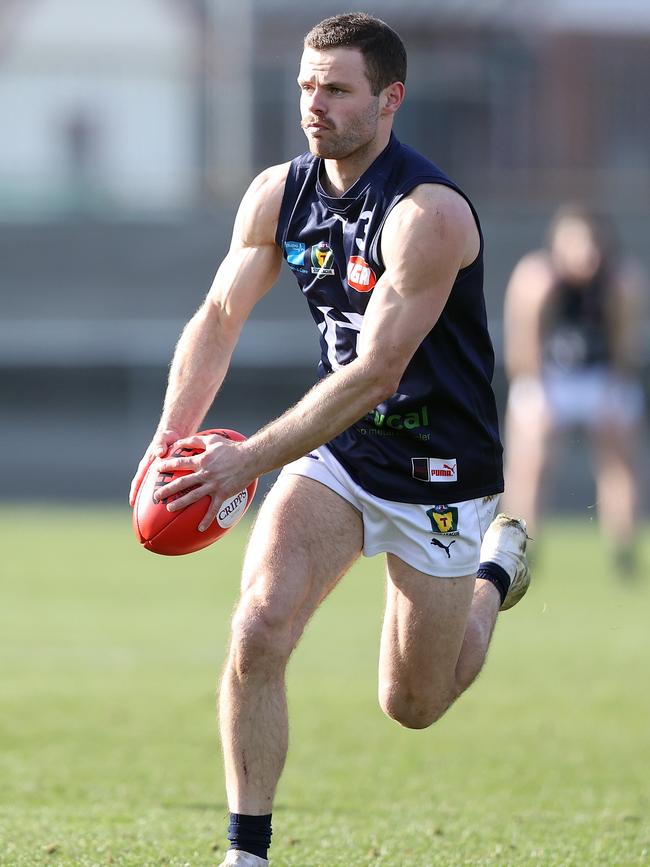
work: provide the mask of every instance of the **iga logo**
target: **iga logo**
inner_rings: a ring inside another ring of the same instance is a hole
[[[357,291],[362,293],[369,292],[373,289],[377,281],[376,274],[363,257],[359,256],[351,256],[347,268],[347,280],[350,286]]]

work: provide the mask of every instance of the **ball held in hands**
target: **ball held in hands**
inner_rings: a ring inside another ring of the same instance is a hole
[[[167,508],[168,500],[154,501],[154,492],[178,477],[189,474],[187,470],[162,473],[158,469],[159,461],[155,460],[150,466],[139,488],[133,508],[133,526],[137,539],[147,550],[164,555],[178,555],[191,553],[208,546],[220,538],[240,521],[250,506],[257,487],[257,478],[243,490],[230,497],[221,504],[214,520],[204,532],[197,530],[210,503],[210,498],[206,496],[178,511],[170,512]],[[200,436],[216,434],[234,441],[244,441],[246,437],[235,431],[227,429],[213,429],[200,432]],[[183,457],[200,453],[203,449],[179,447],[174,449],[167,457]]]

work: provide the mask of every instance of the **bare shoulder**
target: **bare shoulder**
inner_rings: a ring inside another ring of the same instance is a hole
[[[554,282],[554,272],[549,256],[544,250],[535,250],[526,254],[517,262],[511,276],[508,286],[508,294],[524,295],[529,302],[534,300],[541,302],[551,293]]]
[[[421,184],[415,188],[396,205],[388,216],[382,238],[382,252],[387,248],[390,256],[391,244],[408,242],[409,248],[416,247],[421,243],[426,244],[431,256],[431,242],[436,239],[444,246],[440,248],[458,259],[458,266],[463,268],[477,257],[480,246],[480,239],[475,219],[467,200],[452,188],[439,184]]]
[[[470,206],[464,197],[450,187],[439,184],[422,184],[417,186],[395,206],[389,215],[387,223],[399,224],[405,219],[412,221],[421,220],[427,224],[435,223],[440,224],[450,224],[462,229],[476,229],[475,221]]]
[[[403,201],[407,202],[412,201],[415,205],[434,212],[443,211],[462,220],[469,219],[473,224],[474,220],[469,203],[458,191],[444,184],[426,183],[415,187]]]
[[[246,246],[256,246],[274,243],[281,205],[290,163],[289,162],[267,168],[252,181],[241,202],[236,219],[233,241]]]

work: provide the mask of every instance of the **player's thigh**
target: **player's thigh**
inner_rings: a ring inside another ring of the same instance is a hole
[[[601,386],[598,392],[598,401],[594,401],[593,411],[585,421],[597,473],[607,472],[613,469],[629,473],[634,471],[639,443],[640,425],[643,416],[644,400],[642,391],[638,382],[625,380],[612,374],[601,373],[601,377],[595,381]]]
[[[544,385],[539,381],[531,377],[522,377],[513,381],[510,387],[507,404],[506,421],[508,432],[508,448],[529,451],[531,447],[540,449],[544,447],[546,439],[554,426],[553,414]]]
[[[455,684],[455,673],[468,621],[475,583],[475,574],[458,577],[436,577],[419,571],[390,553],[387,557],[387,579],[386,606],[380,653],[380,680],[382,690],[398,690],[415,695],[424,690],[436,694],[444,692]]]
[[[358,511],[339,495],[315,480],[300,475],[281,475],[261,505],[248,543],[242,578],[242,597],[247,606],[262,611],[267,622],[292,623],[297,636],[313,612],[359,556],[363,543],[363,525]]]

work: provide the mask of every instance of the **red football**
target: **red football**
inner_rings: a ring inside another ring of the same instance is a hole
[[[201,549],[216,541],[237,524],[249,508],[257,487],[256,479],[243,490],[222,503],[214,521],[206,531],[200,533],[198,526],[209,505],[209,497],[205,497],[177,512],[169,512],[166,507],[169,500],[157,502],[152,498],[156,489],[187,473],[183,471],[172,473],[161,473],[157,470],[158,460],[151,464],[138,490],[133,509],[133,527],[138,540],[147,550],[164,555],[178,555],[187,554]],[[242,441],[247,438],[235,431],[226,429],[203,430],[199,435],[218,434],[234,441]],[[167,456],[176,457],[198,454],[203,450],[196,448],[177,448]]]

